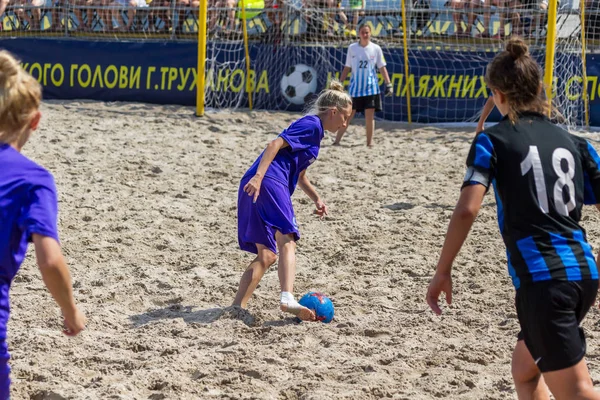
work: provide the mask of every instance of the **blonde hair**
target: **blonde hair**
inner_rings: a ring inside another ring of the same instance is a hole
[[[8,51],[2,50],[0,53],[0,143],[7,143],[20,142],[21,146],[28,139],[24,136],[29,129],[29,126],[32,120],[38,112],[42,96],[42,88],[38,81],[25,71],[21,67],[16,59]]]
[[[314,102],[310,106],[307,114],[316,115],[326,112],[330,109],[335,108],[339,111],[341,111],[351,105],[352,105],[352,100],[349,94],[345,91],[342,83],[336,80],[332,80],[329,84],[329,88],[322,91]]]

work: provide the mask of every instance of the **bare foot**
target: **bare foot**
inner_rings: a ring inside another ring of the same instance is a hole
[[[316,317],[313,311],[303,306],[299,305],[289,305],[282,302],[280,306],[281,311],[290,313],[296,316],[300,319],[304,321],[315,321]]]
[[[336,142],[338,141],[335,142],[331,145],[335,146],[339,146],[340,144],[340,142]]]

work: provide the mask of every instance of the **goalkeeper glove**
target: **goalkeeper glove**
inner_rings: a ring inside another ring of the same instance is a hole
[[[385,93],[384,91],[385,97],[389,97],[393,95],[393,87],[392,83],[388,83],[386,86]]]

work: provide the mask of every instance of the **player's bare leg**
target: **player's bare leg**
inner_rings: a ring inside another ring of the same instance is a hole
[[[5,14],[5,9],[6,9],[9,3],[9,0],[0,0],[0,17]]]
[[[276,239],[279,252],[278,272],[281,288],[280,310],[290,313],[305,321],[315,320],[315,315],[313,311],[299,304],[292,295],[295,276],[295,255],[296,245],[293,234],[284,235],[277,231],[276,234]]]
[[[354,110],[353,110],[348,120],[348,123],[337,131],[336,136],[336,138],[333,144],[334,145],[339,145],[343,136],[345,133],[351,121],[355,115],[356,111]]]
[[[539,370],[532,357],[523,340],[517,342],[512,357],[512,374],[518,398],[521,400],[549,400],[549,391]]]
[[[480,36],[483,38],[489,38],[491,35],[490,30],[491,8],[492,4],[492,0],[485,0],[483,5],[484,9],[483,18],[483,24],[484,30]]]
[[[556,400],[561,400],[565,399],[572,400],[600,400],[600,394],[594,390],[593,384],[584,358],[574,366],[560,370],[544,373],[544,379],[548,387],[554,396]]]
[[[375,113],[375,109],[365,109],[366,128],[367,146],[372,147],[373,145],[373,141],[372,143],[375,124],[374,117]]]
[[[240,282],[238,291],[232,305],[240,306],[243,308],[247,308],[247,303],[262,278],[269,267],[275,263],[277,257],[276,254],[263,245],[257,244],[258,252],[257,256],[251,263],[242,276]]]

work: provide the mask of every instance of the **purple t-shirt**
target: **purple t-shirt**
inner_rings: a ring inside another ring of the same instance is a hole
[[[320,143],[324,136],[324,130],[320,118],[314,115],[308,115],[295,121],[278,136],[282,138],[290,145],[280,150],[267,170],[265,176],[278,181],[282,183],[288,187],[290,195],[292,195],[296,187],[300,173],[307,168],[317,159],[320,148]],[[256,171],[264,153],[262,153],[245,174],[243,179],[253,177]]]
[[[7,144],[0,144],[0,283],[10,283],[17,272],[26,254],[28,242],[32,241],[32,234],[36,234],[51,237],[58,241],[57,222],[58,207],[55,183],[53,177],[50,172],[35,163]]]

